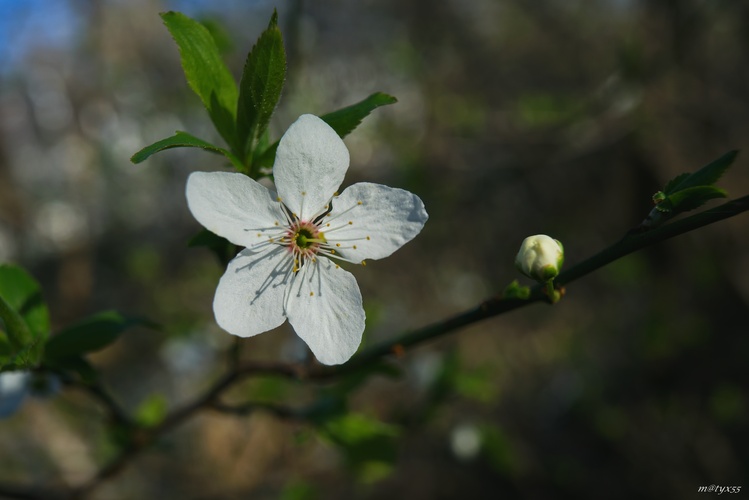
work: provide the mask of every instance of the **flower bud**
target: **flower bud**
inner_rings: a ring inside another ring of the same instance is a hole
[[[516,268],[525,275],[539,282],[545,283],[548,282],[557,276],[564,260],[564,252],[562,244],[558,241],[546,235],[534,235],[526,238],[523,242],[515,260]]]

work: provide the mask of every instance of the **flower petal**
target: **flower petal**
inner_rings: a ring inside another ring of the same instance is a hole
[[[349,164],[349,153],[344,143],[333,129],[317,116],[307,114],[301,116],[289,128],[281,139],[277,151],[273,171],[277,190],[285,205],[303,220],[309,220],[320,213],[341,184]]]
[[[356,262],[368,259],[378,259],[386,257],[415,237],[422,229],[428,218],[424,205],[419,197],[405,190],[372,183],[358,183],[349,187],[339,196],[332,200],[333,208],[321,228],[330,244],[341,244],[336,250],[341,256]]]
[[[239,253],[229,264],[218,285],[214,299],[213,307],[216,320],[220,327],[232,334],[242,337],[249,337],[272,329],[282,324],[285,319],[283,305],[285,293],[290,281],[291,260],[288,252],[284,247],[273,245],[267,251],[254,253],[246,249]]]
[[[319,258],[314,262],[308,261],[293,281],[287,303],[287,314],[290,322],[297,334],[309,347],[320,362],[327,365],[340,364],[346,362],[356,351],[360,343],[365,324],[365,315],[362,304],[362,299],[358,285],[353,275],[339,267],[326,258]]]
[[[194,172],[188,178],[186,190],[188,206],[193,215],[204,227],[236,244],[249,247],[258,242],[258,233],[278,233],[280,229],[273,224],[277,222],[283,224],[285,220],[280,204],[270,190],[243,174],[224,172]]]

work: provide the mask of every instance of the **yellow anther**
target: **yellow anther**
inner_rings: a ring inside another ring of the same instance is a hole
[[[340,266],[336,264],[335,267],[337,269],[341,268],[340,267]]]
[[[348,221],[348,224],[351,225],[354,223],[352,221]]]
[[[331,250],[333,249],[330,250],[331,254],[335,254],[336,253],[335,250]]]
[[[257,233],[257,237],[261,237],[262,235],[262,233]]]
[[[303,191],[301,192],[302,196],[306,196],[306,191]]]
[[[314,292],[311,291],[310,294],[310,296],[314,296]]]
[[[362,201],[358,201],[357,204],[358,205],[362,205],[363,204]]]
[[[279,224],[276,220],[274,223],[275,226],[279,226]]]
[[[357,246],[355,245],[354,244],[352,248],[354,249],[357,249]]]
[[[370,236],[366,236],[366,240],[370,240]]]
[[[334,192],[333,196],[337,196],[340,194],[337,192],[338,191]]]
[[[283,201],[282,200],[282,199],[279,195],[277,198],[278,203],[279,202]]]
[[[340,243],[336,243],[336,247],[340,247],[342,245]]]
[[[361,264],[362,266],[366,266],[366,262],[363,260],[362,259]]]
[[[330,223],[328,223],[327,222],[326,227],[330,227]]]

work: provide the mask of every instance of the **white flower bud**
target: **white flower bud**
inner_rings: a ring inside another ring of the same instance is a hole
[[[564,250],[561,242],[546,235],[534,235],[526,238],[523,242],[515,260],[516,268],[525,275],[539,282],[545,283],[548,282],[557,276],[564,260]]]

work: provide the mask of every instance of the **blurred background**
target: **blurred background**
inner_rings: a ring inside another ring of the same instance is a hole
[[[109,309],[146,316],[163,325],[162,330],[134,330],[91,359],[118,400],[145,421],[195,396],[219,374],[232,339],[214,324],[210,303],[222,268],[212,253],[185,244],[201,228],[187,210],[183,189],[189,172],[225,168],[223,158],[193,149],[169,150],[135,166],[128,161],[133,152],[180,129],[221,144],[200,102],[184,81],[177,49],[157,13],[176,9],[209,24],[237,78],[250,48],[277,7],[290,63],[287,84],[271,128],[275,139],[302,113],[324,114],[383,90],[400,102],[377,110],[346,140],[352,160],[345,184],[364,180],[409,189],[424,199],[431,218],[420,236],[389,258],[356,270],[369,320],[365,345],[450,316],[502,291],[517,275],[512,263],[523,237],[542,232],[563,241],[570,266],[612,243],[648,215],[651,195],[678,173],[692,171],[732,149],[744,150],[719,185],[737,197],[749,193],[749,3],[705,0],[472,0],[302,1],[0,0],[0,260],[23,264],[42,284],[56,331],[92,312]],[[407,352],[398,362],[398,376],[375,375],[363,381],[306,385],[269,378],[254,379],[237,387],[226,400],[279,402],[301,409],[332,395],[349,410],[321,425],[286,422],[262,411],[239,417],[204,412],[167,436],[100,489],[91,498],[317,499],[588,498],[700,498],[699,485],[749,485],[749,335],[749,233],[745,214],[629,256],[569,286],[564,300],[553,308],[539,304],[470,327]],[[41,485],[76,485],[88,478],[117,452],[100,407],[79,393],[65,391],[52,400],[28,399],[18,413],[0,422],[0,481]],[[242,357],[261,360],[297,360],[303,347],[287,325],[242,343]]]

